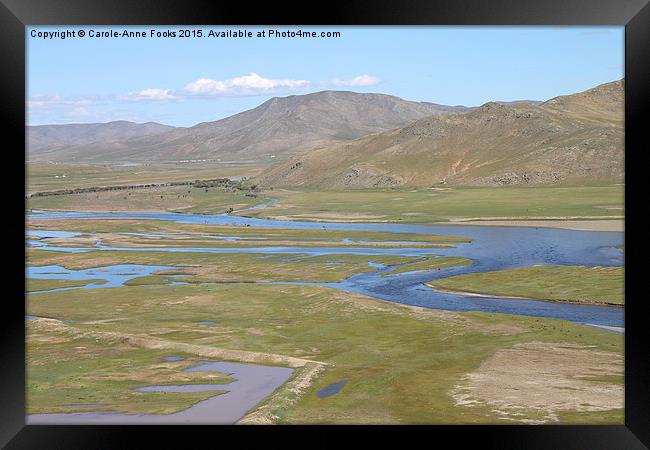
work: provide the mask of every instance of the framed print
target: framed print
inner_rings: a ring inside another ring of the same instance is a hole
[[[328,3],[315,17],[296,7],[160,2],[2,1],[3,112],[8,174],[24,174],[24,192],[7,191],[8,307],[3,343],[2,444],[9,448],[105,448],[182,445],[189,439],[250,438],[297,432],[324,433],[323,445],[336,445],[342,429],[377,438],[404,433],[440,433],[464,446],[472,440],[493,448],[645,448],[648,444],[648,364],[642,343],[647,334],[637,290],[641,276],[639,210],[648,96],[648,2],[493,2]]]

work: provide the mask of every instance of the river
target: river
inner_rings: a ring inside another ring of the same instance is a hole
[[[539,300],[517,299],[490,296],[482,297],[440,292],[425,286],[424,282],[456,275],[539,265],[621,266],[624,262],[623,252],[615,247],[624,243],[623,232],[597,232],[544,228],[492,226],[488,227],[455,225],[422,225],[387,223],[337,223],[271,220],[219,214],[212,215],[164,212],[152,213],[104,213],[36,211],[29,219],[157,219],[181,223],[300,229],[383,231],[401,233],[432,234],[470,237],[473,242],[457,244],[455,248],[356,248],[349,244],[344,247],[256,247],[168,248],[129,248],[103,246],[76,248],[55,246],[47,242],[47,237],[65,237],[75,234],[60,230],[38,230],[31,233],[45,239],[31,244],[46,250],[73,252],[96,250],[191,252],[283,254],[289,253],[310,255],[343,254],[419,256],[431,255],[467,257],[473,261],[471,265],[432,271],[409,272],[393,275],[389,274],[390,268],[378,268],[373,271],[355,275],[339,283],[305,283],[342,289],[393,302],[430,308],[458,311],[477,311],[563,319],[579,323],[623,327],[624,310],[620,307],[584,305]],[[28,268],[36,278],[36,268]],[[98,288],[115,284],[88,286]]]

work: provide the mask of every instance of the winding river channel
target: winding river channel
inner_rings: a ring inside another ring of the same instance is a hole
[[[391,267],[375,267],[376,270],[355,275],[339,283],[290,283],[279,282],[274,284],[302,284],[326,286],[358,293],[388,301],[430,308],[457,311],[477,311],[563,319],[583,324],[624,327],[624,310],[620,307],[582,305],[547,301],[445,293],[427,287],[422,283],[455,275],[507,269],[535,265],[622,266],[624,261],[623,253],[617,246],[624,243],[624,235],[620,232],[597,232],[527,227],[440,225],[433,226],[391,223],[343,223],[307,222],[261,219],[223,214],[210,215],[166,212],[151,213],[147,212],[105,213],[36,211],[29,218],[48,219],[154,219],[184,223],[275,228],[380,231],[400,233],[432,234],[469,237],[473,242],[458,244],[453,248],[368,248],[356,247],[348,241],[344,247],[251,247],[173,248],[126,248],[105,246],[98,242],[95,247],[74,248],[58,246],[48,242],[48,238],[73,236],[77,234],[60,230],[33,230],[29,234],[43,238],[38,241],[30,241],[30,245],[43,249],[70,252],[97,250],[189,252],[282,254],[303,254],[312,255],[335,254],[426,256],[434,255],[467,257],[474,262],[470,265],[431,271],[408,272],[390,275]],[[27,276],[35,278],[57,278],[50,273],[60,271],[58,278],[66,278],[65,269],[27,266]],[[78,271],[68,271],[73,279],[105,279],[98,268],[86,277]],[[135,269],[127,279],[161,270],[152,266]],[[107,283],[66,289],[83,289],[116,286],[115,279],[109,279]],[[121,276],[118,285],[124,281],[124,271],[117,273],[109,268],[101,268]]]

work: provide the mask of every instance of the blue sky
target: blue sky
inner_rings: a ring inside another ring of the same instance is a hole
[[[257,31],[272,29],[285,32],[289,27],[189,27],[203,32],[203,37],[180,38],[180,30],[188,27],[156,27],[160,31],[169,30],[177,32],[177,37],[113,38],[89,37],[90,31],[144,31],[148,37],[153,27],[77,27],[35,27],[27,29],[27,104],[29,124],[106,122],[112,120],[153,121],[180,126],[215,120],[252,108],[272,97],[306,93],[329,89],[385,93],[416,101],[427,101],[444,104],[474,106],[493,100],[546,99],[587,89],[602,83],[623,78],[624,28],[617,27],[293,27],[292,31],[340,31],[338,38],[256,37]],[[253,38],[223,38],[206,36],[210,30],[220,31],[242,29],[253,32]],[[48,39],[31,36],[32,32],[51,32],[84,30],[86,36]]]

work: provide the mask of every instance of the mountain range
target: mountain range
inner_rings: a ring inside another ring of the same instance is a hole
[[[601,85],[581,93],[557,97],[542,103],[508,103],[490,102],[465,113],[450,115],[435,115],[420,119],[406,126],[368,136],[349,142],[314,150],[277,165],[264,173],[257,180],[261,186],[308,186],[328,188],[377,188],[403,186],[437,186],[447,184],[481,185],[528,184],[599,180],[621,181],[624,173],[624,85],[622,80]]]
[[[66,148],[100,142],[107,143],[138,137],[153,135],[172,130],[176,127],[151,122],[140,124],[127,121],[115,121],[106,123],[73,124],[26,126],[26,132],[29,153],[34,156],[41,154],[45,155]]]
[[[529,184],[598,180],[621,181],[624,173],[624,80],[618,80],[579,93],[556,97],[544,102],[528,100],[507,102],[495,101],[473,108],[404,100],[390,95],[332,91],[272,98],[257,107],[223,119],[184,128],[152,123],[138,124],[122,121],[99,124],[44,125],[27,127],[28,157],[30,161],[94,162],[211,160],[222,161],[275,161],[273,165],[255,179],[263,187],[369,188],[431,186],[450,184],[477,185]]]
[[[227,160],[266,160],[277,157],[281,159],[318,147],[355,139],[368,134],[394,129],[430,115],[464,112],[469,108],[458,106],[448,106],[425,102],[407,101],[390,95],[358,93],[343,91],[324,91],[311,94],[272,98],[255,108],[217,121],[201,123],[188,128],[174,128],[156,124],[135,124],[124,122],[103,124],[115,132],[103,132],[102,124],[88,124],[88,133],[82,133],[83,125],[36,126],[28,127],[28,152],[30,160],[41,160],[85,162],[130,161],[174,161],[192,159]],[[96,140],[89,137],[96,131]],[[117,129],[123,129],[121,136]]]

